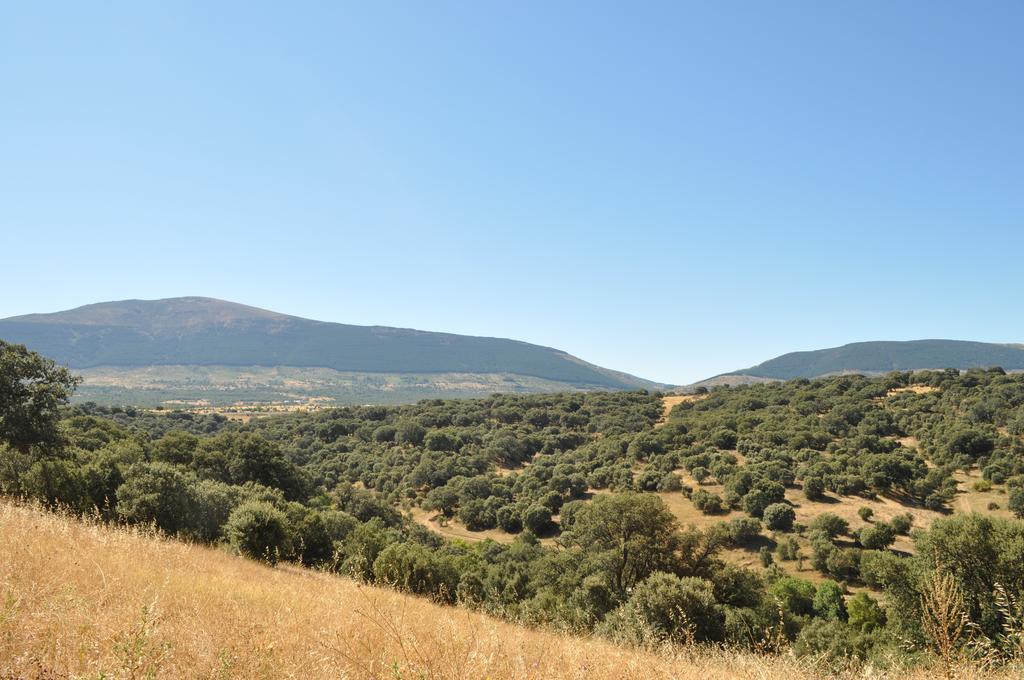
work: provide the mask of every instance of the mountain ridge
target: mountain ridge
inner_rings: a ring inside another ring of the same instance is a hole
[[[717,375],[698,384],[724,380],[730,377],[784,380],[799,378],[811,378],[840,373],[876,373],[951,368],[960,369],[1001,367],[1006,370],[1024,370],[1024,349],[1019,345],[943,339],[923,339],[906,341],[871,341],[851,343],[836,347],[787,353],[748,368]]]
[[[661,388],[666,385],[592,364],[559,349],[504,338],[473,336],[382,326],[361,326],[314,320],[212,298],[194,296],[153,300],[127,300],[96,303],[54,313],[21,315],[0,320],[0,339],[22,344],[72,368],[85,369],[103,366],[287,366],[371,373],[447,373],[510,374],[563,382],[572,387],[599,389]]]

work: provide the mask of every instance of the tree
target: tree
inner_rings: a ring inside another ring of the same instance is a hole
[[[692,493],[690,499],[696,509],[706,515],[718,514],[723,511],[723,503],[722,499],[719,495],[708,492],[702,489],[698,489]]]
[[[231,513],[225,531],[230,544],[238,553],[251,558],[275,564],[292,550],[287,520],[284,514],[268,503],[259,501],[250,501],[240,505]]]
[[[534,534],[539,534],[548,530],[551,526],[552,514],[549,508],[542,505],[534,504],[527,508],[523,515],[522,522],[523,526]]]
[[[763,517],[766,527],[771,530],[787,532],[792,530],[796,515],[794,509],[789,505],[785,503],[773,503],[764,509]]]
[[[818,616],[830,620],[845,620],[847,616],[842,587],[833,581],[825,581],[818,586],[813,602],[813,609]]]
[[[770,593],[786,611],[799,616],[809,616],[813,614],[813,603],[816,592],[814,584],[806,580],[787,576],[774,581],[769,590]]]
[[[811,521],[810,528],[813,531],[820,531],[825,533],[831,538],[845,534],[849,531],[849,525],[846,520],[833,513],[826,512],[820,514]]]
[[[125,481],[117,490],[117,512],[126,520],[137,523],[154,523],[162,530],[170,534],[185,533],[200,527],[194,525],[197,519],[197,499],[193,487],[194,482],[171,464],[157,462],[153,463],[136,463],[125,472]]]
[[[1024,488],[1014,490],[1010,493],[1007,505],[1008,509],[1012,511],[1018,518],[1024,519]]]
[[[810,477],[805,479],[803,485],[804,496],[810,500],[819,500],[824,497],[825,489],[825,485],[824,480],[820,477]]]
[[[780,503],[784,500],[785,489],[782,484],[768,480],[760,480],[743,498],[743,508],[752,516],[761,517],[765,509],[770,505]]]
[[[886,618],[885,613],[874,599],[865,593],[861,592],[853,596],[847,605],[848,621],[850,626],[862,632],[869,632],[884,625]]]
[[[21,453],[27,453],[32,446],[51,454],[60,448],[62,441],[57,425],[59,420],[59,407],[65,405],[81,379],[62,367],[21,345],[10,344],[0,340],[0,440]]]
[[[563,534],[562,540],[568,545],[581,548],[589,563],[597,565],[607,574],[609,583],[617,593],[622,594],[655,571],[673,571],[675,550],[679,544],[675,517],[667,508],[661,498],[652,494],[627,493],[621,494],[601,495],[577,513],[572,528]]]
[[[894,542],[896,534],[892,527],[884,523],[878,523],[874,525],[862,528],[859,533],[859,541],[864,548],[870,550],[882,550],[890,546]]]

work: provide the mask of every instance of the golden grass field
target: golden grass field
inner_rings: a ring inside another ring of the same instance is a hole
[[[180,543],[137,530],[98,525],[7,502],[0,502],[0,679],[67,678],[413,678],[442,679],[510,678],[723,678],[800,680],[825,677],[930,678],[929,669],[890,674],[860,670],[835,676],[789,656],[764,656],[698,647],[640,651],[593,639],[520,627],[462,609],[438,606],[425,600],[294,567],[272,568],[210,548]],[[959,677],[979,677],[967,669]]]

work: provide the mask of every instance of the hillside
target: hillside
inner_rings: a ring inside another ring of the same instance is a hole
[[[138,371],[121,381],[111,381],[112,369],[143,369],[148,388],[158,399],[281,400],[326,396],[341,402],[411,401],[430,396],[473,396],[499,391],[547,391],[571,389],[629,389],[662,387],[656,383],[590,364],[563,351],[508,339],[456,335],[380,326],[359,326],[310,320],[210,298],[188,297],[152,301],[134,300],[94,304],[62,312],[19,316],[0,320],[0,339],[25,345],[65,365],[99,375],[96,382],[88,372],[81,396],[111,403],[138,398]],[[280,367],[321,371],[320,376],[292,375],[287,384],[239,377],[250,369]],[[189,367],[217,367],[218,380],[180,377]],[[417,375],[417,389],[404,389],[401,380],[380,383],[373,375]]]
[[[810,378],[833,374],[848,373],[879,374],[894,371],[953,368],[960,369],[1001,367],[1006,370],[1024,370],[1024,350],[1020,346],[955,340],[917,340],[913,341],[880,341],[853,343],[833,348],[788,353],[749,368],[735,371],[712,379],[725,379],[731,376],[785,380],[797,378]]]
[[[680,650],[645,653],[598,640],[522,628],[461,609],[445,608],[428,601],[295,567],[271,568],[213,549],[162,539],[143,532],[88,524],[4,501],[0,506],[0,579],[6,604],[0,626],[0,676],[16,678],[94,677],[339,678],[421,677],[426,678],[784,678],[817,678],[808,662],[715,651]]]

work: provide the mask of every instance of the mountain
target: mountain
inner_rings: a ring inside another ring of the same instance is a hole
[[[783,380],[797,378],[809,378],[838,373],[863,373],[867,374],[914,370],[954,368],[961,369],[999,367],[1009,370],[1024,370],[1024,350],[1021,346],[954,340],[917,340],[913,341],[881,341],[853,343],[834,348],[788,353],[749,368],[717,376],[704,382],[722,383],[734,378],[734,385],[751,378]]]
[[[236,384],[243,369],[247,387],[252,388],[252,375],[265,375],[257,368],[292,368],[282,380],[293,385],[309,380],[337,386],[353,379],[363,385],[380,375],[417,376],[415,396],[455,396],[443,386],[459,383],[463,392],[493,393],[508,383],[514,391],[552,391],[556,389],[622,389],[659,388],[663,385],[594,365],[559,350],[508,339],[467,336],[379,326],[360,326],[311,320],[211,298],[187,297],[158,300],[131,300],[93,304],[57,313],[24,315],[0,320],[0,339],[21,344],[85,374],[87,392],[91,376],[101,376],[101,383],[115,374],[136,383],[141,375],[164,388],[176,380],[185,380],[172,391],[197,381],[214,393],[219,381]],[[209,382],[213,367],[230,374]],[[372,401],[372,389],[360,392],[359,399]],[[423,389],[423,383],[443,383],[439,390]],[[377,388],[394,393],[394,385],[386,381]],[[182,378],[182,367],[189,367],[188,378]],[[392,393],[386,401],[402,401]]]

